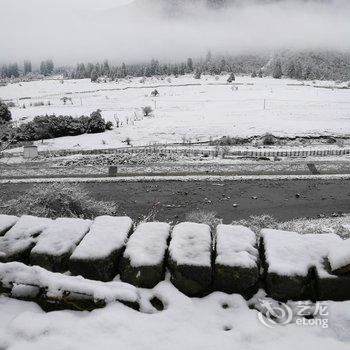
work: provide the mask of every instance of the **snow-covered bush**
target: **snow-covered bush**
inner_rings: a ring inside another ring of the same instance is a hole
[[[20,215],[32,215],[42,217],[48,217],[52,218],[63,217],[69,217],[84,218],[88,219],[103,215],[112,215],[116,213],[117,205],[114,203],[94,200],[85,189],[75,184],[66,184],[54,183],[46,185],[36,185],[17,198],[4,203],[0,204],[0,211],[5,214]]]
[[[276,143],[276,139],[275,136],[270,133],[266,133],[262,138],[263,145],[274,145]]]
[[[143,113],[145,117],[149,116],[153,111],[153,110],[150,106],[146,106],[142,108]]]

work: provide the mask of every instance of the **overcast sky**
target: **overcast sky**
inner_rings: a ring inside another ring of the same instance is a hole
[[[43,14],[48,11],[49,8],[64,8],[68,11],[73,8],[76,9],[83,8],[93,10],[98,10],[111,8],[132,2],[134,0],[0,0],[1,10],[8,13],[9,8],[12,11],[17,11],[21,9],[25,11],[30,11],[34,8],[39,12]]]
[[[203,9],[196,11],[196,15],[169,20],[149,6],[156,0],[138,0],[148,5],[136,13],[130,10],[122,12],[125,5],[133,0],[0,0],[1,17],[0,24],[0,63],[30,59],[34,62],[50,57],[58,64],[70,64],[107,59],[117,62],[145,61],[154,58],[170,61],[203,55],[209,48],[215,53],[241,53],[264,50],[269,52],[280,49],[325,49],[350,50],[350,0],[331,0],[324,2],[286,0],[264,5],[251,5],[213,13]]]

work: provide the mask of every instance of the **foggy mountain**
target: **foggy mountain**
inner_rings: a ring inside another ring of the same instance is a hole
[[[108,0],[109,7],[97,8],[92,6],[93,1],[50,0],[50,7],[45,0],[13,0],[3,5],[3,16],[0,22],[0,62],[28,59],[35,61],[50,57],[60,64],[70,64],[78,61],[99,60],[104,57],[116,62],[130,62],[147,61],[154,57],[169,62],[190,57],[201,57],[209,50],[217,54],[268,53],[278,50],[331,50],[350,51],[350,1],[344,0],[137,0],[120,3],[112,0]]]
[[[123,8],[119,8],[117,12],[125,14],[126,11],[131,15],[141,12],[159,16],[178,18],[186,16],[200,16],[205,11],[223,10],[229,11],[236,8],[240,8],[250,6],[259,6],[270,5],[276,3],[290,2],[290,0],[135,0]],[[300,3],[329,4],[333,2],[332,0],[293,0],[296,4]]]

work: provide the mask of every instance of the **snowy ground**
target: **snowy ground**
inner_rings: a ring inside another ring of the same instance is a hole
[[[58,80],[37,81],[10,85],[0,88],[0,98],[13,101],[18,106],[11,109],[14,119],[19,121],[22,117],[29,121],[33,116],[53,113],[77,116],[90,113],[98,108],[102,110],[103,117],[114,122],[116,117],[124,124],[120,128],[100,134],[60,138],[40,144],[40,149],[84,148],[83,149],[116,147],[125,146],[125,138],[130,137],[133,145],[145,145],[156,142],[161,143],[181,142],[184,138],[193,142],[207,140],[211,137],[216,138],[226,135],[235,136],[249,136],[271,132],[276,135],[317,135],[331,134],[340,135],[349,134],[350,126],[350,89],[330,89],[314,87],[320,85],[327,86],[336,84],[329,82],[301,82],[285,79],[279,80],[268,78],[237,77],[233,86],[226,83],[227,76],[213,77],[204,75],[201,80],[195,80],[191,75],[177,78],[172,77],[163,79],[149,78],[142,84],[139,78],[114,82],[96,84],[86,80],[66,80],[62,83]],[[142,117],[141,107],[150,105],[154,110],[154,117],[146,118]],[[161,96],[155,98],[149,95],[156,86]],[[68,101],[65,106],[60,99],[65,96],[72,98],[73,105]],[[30,107],[30,103],[40,102],[44,102],[46,106]]]
[[[45,313],[35,304],[0,297],[0,348],[8,350],[72,349],[76,350],[99,349],[157,350],[194,349],[220,350],[231,349],[274,349],[298,349],[302,339],[304,349],[310,348],[340,350],[349,348],[350,336],[350,302],[327,302],[328,328],[324,328],[320,325],[297,325],[294,320],[288,325],[276,325],[270,329],[260,321],[256,310],[249,309],[245,300],[240,295],[229,295],[222,293],[214,293],[202,299],[190,299],[179,292],[168,282],[162,282],[152,291],[140,291],[145,300],[155,294],[166,303],[166,310],[157,313],[151,306],[145,308],[146,313],[137,312],[118,303],[110,305],[103,309],[90,312],[82,312],[64,311]]]

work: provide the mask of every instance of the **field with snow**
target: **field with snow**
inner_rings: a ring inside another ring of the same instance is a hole
[[[111,349],[154,350],[201,349],[210,350],[214,349],[287,350],[299,349],[301,339],[304,349],[310,348],[330,350],[344,350],[349,348],[350,317],[349,312],[350,302],[328,302],[328,329],[318,325],[296,325],[295,321],[287,325],[277,325],[270,329],[259,321],[258,312],[249,308],[246,302],[240,295],[234,294],[214,293],[202,299],[189,298],[180,293],[168,282],[162,282],[152,290],[144,290],[140,292],[145,301],[152,295],[156,295],[166,302],[166,310],[158,312],[150,305],[141,313],[118,303],[111,304],[103,309],[90,312],[62,311],[45,313],[34,303],[19,301],[0,296],[0,348],[8,350],[72,349],[76,350],[99,349],[104,350]],[[290,308],[296,308],[296,303],[290,303]],[[264,300],[264,294],[260,293],[260,297]]]
[[[236,77],[234,84],[226,84],[227,76],[202,76],[202,80],[196,80],[191,76],[182,76],[178,78],[149,78],[142,82],[140,78],[124,79],[118,82],[92,83],[88,79],[80,80],[50,80],[11,84],[0,88],[0,98],[6,101],[13,101],[17,106],[11,109],[14,121],[29,120],[37,115],[50,114],[80,116],[101,108],[104,118],[116,124],[116,119],[122,124],[119,128],[100,134],[60,138],[39,143],[40,149],[80,148],[85,149],[122,147],[126,138],[130,138],[132,145],[147,145],[151,143],[166,143],[181,142],[185,139],[194,142],[207,140],[224,136],[246,136],[259,135],[270,132],[277,136],[281,135],[348,135],[350,131],[350,89],[328,89],[315,86],[336,86],[335,82],[300,82],[287,79]],[[152,117],[143,117],[142,107],[151,106],[154,111]],[[151,93],[156,87],[161,96],[152,97]],[[45,102],[44,106],[29,106],[38,102]],[[61,97],[68,97],[72,99],[64,104]]]

